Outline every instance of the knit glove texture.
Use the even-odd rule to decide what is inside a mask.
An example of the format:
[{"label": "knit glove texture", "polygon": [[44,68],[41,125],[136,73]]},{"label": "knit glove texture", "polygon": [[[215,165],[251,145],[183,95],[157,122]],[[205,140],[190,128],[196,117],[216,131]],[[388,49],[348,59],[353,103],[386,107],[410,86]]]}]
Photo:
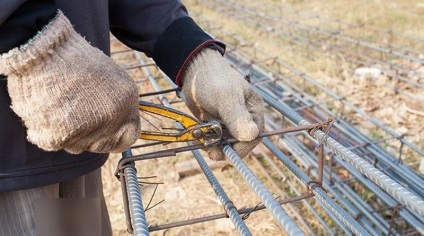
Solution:
[{"label": "knit glove texture", "polygon": [[[205,48],[198,54],[192,60],[184,74],[182,90],[186,98],[186,103],[188,107],[196,117],[202,120],[217,120],[224,124],[230,134],[240,142],[234,145],[234,150],[243,158],[262,140],[257,138],[258,134],[264,130],[264,103],[260,96],[252,90],[248,82],[234,69],[228,64],[218,51],[209,48]],[[218,146],[207,148],[207,151],[210,158],[214,160],[222,160],[226,158]]]},{"label": "knit glove texture", "polygon": [[0,74],[6,75],[9,95],[12,101],[11,108],[22,120],[27,129],[27,138],[30,142],[47,151],[55,151],[61,149],[73,154],[77,154],[86,151],[101,153],[123,151],[136,141],[140,128],[138,109],[138,93],[136,85],[130,77],[104,53],[93,47],[75,31],[69,21],[63,13],[59,11],[57,15],[47,26],[25,45],[0,55]]}]

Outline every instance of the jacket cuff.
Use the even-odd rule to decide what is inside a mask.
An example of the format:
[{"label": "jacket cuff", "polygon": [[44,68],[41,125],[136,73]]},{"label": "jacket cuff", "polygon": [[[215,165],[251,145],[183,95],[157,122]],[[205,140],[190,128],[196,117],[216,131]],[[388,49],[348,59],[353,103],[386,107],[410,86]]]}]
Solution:
[{"label": "jacket cuff", "polygon": [[168,26],[164,32],[159,37],[153,49],[152,57],[161,70],[173,80],[178,86],[182,87],[182,77],[185,69],[191,60],[199,51],[205,47],[210,47],[219,51],[224,55],[225,49],[225,45],[222,43],[213,39],[207,34],[189,17],[185,17],[177,20]]}]

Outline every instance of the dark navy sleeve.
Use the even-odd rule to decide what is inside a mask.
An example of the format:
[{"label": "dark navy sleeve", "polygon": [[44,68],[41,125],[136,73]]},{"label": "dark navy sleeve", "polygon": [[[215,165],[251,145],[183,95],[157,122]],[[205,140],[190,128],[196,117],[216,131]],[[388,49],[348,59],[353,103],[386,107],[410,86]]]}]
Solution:
[{"label": "dark navy sleeve", "polygon": [[17,47],[23,44],[31,38],[49,22],[57,13],[57,8],[53,0],[31,0],[26,2],[20,1],[15,1],[16,5],[12,8],[9,4],[7,8],[4,9],[10,12],[3,11],[3,7],[0,17],[2,21],[0,23],[0,53],[6,52],[15,47]]},{"label": "dark navy sleeve", "polygon": [[153,58],[157,64],[177,85],[182,86],[182,82],[181,78],[185,68],[193,57],[203,48],[212,45],[219,46],[221,53],[223,54],[225,49],[225,45],[213,39],[207,34],[189,17],[184,17],[172,23],[160,36],[157,41],[153,50]]},{"label": "dark navy sleeve", "polygon": [[193,56],[204,47],[215,45],[211,48],[217,49],[223,53],[225,49],[225,45],[213,39],[198,26],[188,15],[187,10],[180,0],[149,0],[141,1],[119,0],[111,0],[109,7],[110,22],[111,32],[123,43],[132,48],[143,52],[154,59],[158,66],[175,82],[180,86],[182,85],[181,77],[185,68]]}]

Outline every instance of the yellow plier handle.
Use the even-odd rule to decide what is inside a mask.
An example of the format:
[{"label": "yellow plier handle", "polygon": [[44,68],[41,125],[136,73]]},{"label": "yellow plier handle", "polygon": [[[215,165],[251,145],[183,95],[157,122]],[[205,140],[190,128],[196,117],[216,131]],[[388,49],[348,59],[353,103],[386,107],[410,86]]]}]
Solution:
[{"label": "yellow plier handle", "polygon": [[147,102],[139,102],[139,110],[147,112],[172,119],[182,124],[184,128],[181,132],[175,133],[170,133],[151,131],[141,131],[139,137],[140,139],[160,141],[171,142],[181,142],[192,141],[197,140],[206,145],[210,145],[220,140],[222,133],[222,129],[219,123],[215,121],[204,123],[189,115],[174,109],[170,108]]},{"label": "yellow plier handle", "polygon": [[169,133],[150,131],[141,131],[139,138],[147,140],[152,140],[170,142],[181,142],[198,140],[202,143],[206,142],[203,139],[203,134],[205,134],[209,131],[209,127],[201,127],[197,125],[191,128],[190,128],[178,133]]},{"label": "yellow plier handle", "polygon": [[143,101],[139,101],[139,110],[155,114],[172,119],[179,122],[180,123],[186,128],[202,123],[195,118],[177,110],[152,103]]}]

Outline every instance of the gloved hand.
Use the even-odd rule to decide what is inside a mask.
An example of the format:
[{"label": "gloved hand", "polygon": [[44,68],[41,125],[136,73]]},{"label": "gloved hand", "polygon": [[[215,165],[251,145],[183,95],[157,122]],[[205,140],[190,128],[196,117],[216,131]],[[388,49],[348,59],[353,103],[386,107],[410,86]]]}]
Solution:
[{"label": "gloved hand", "polygon": [[[247,81],[234,69],[228,64],[218,51],[206,48],[197,54],[188,67],[184,74],[182,90],[186,98],[186,103],[188,107],[196,117],[202,120],[218,120],[226,126],[230,134],[240,142],[233,146],[235,150],[241,157],[245,157],[262,139],[257,139],[258,134],[264,130],[264,103],[260,96],[251,89]],[[225,157],[218,147],[212,147],[207,150],[210,158],[214,160],[223,160]]]},{"label": "gloved hand", "polygon": [[137,140],[140,128],[138,108],[138,92],[135,84],[125,71],[99,50],[93,47],[73,29],[69,21],[60,11],[57,16],[39,33],[25,45],[11,50],[7,53],[0,55],[0,74],[7,75],[7,84],[12,103],[11,107],[16,114],[21,117],[27,129],[27,136],[28,140],[44,150],[51,151],[63,149],[71,153],[76,154],[86,151],[103,153],[108,152],[120,152],[124,150]]}]

